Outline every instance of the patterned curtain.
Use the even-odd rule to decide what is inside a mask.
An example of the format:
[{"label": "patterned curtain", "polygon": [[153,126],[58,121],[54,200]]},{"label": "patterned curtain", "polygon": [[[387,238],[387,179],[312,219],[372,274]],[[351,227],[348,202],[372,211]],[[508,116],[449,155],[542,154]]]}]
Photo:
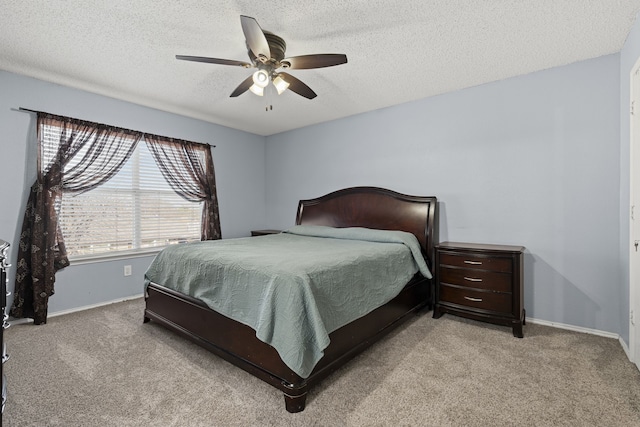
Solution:
[{"label": "patterned curtain", "polygon": [[201,225],[201,240],[212,240],[221,238],[221,232],[213,161],[210,146],[208,145],[145,134],[145,141],[155,161],[163,176],[175,192],[185,199],[191,201],[204,201]]},{"label": "patterned curtain", "polygon": [[[58,218],[63,191],[79,194],[101,185],[115,175],[127,161],[141,137],[141,133],[39,112],[37,118],[37,129],[39,150],[37,178],[31,190],[25,211],[18,250],[18,259],[13,304],[10,313],[15,318],[28,317],[33,318],[35,324],[46,323],[49,297],[54,294],[55,272],[69,265]],[[61,129],[59,135],[46,131],[52,127]]]}]

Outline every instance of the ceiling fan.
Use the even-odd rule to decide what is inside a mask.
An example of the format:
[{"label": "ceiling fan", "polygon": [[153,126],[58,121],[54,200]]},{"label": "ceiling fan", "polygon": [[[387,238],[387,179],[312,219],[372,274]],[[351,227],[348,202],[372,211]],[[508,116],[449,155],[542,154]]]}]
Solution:
[{"label": "ceiling fan", "polygon": [[177,55],[175,59],[224,65],[240,66],[246,68],[258,68],[255,72],[245,80],[231,93],[230,97],[236,97],[249,90],[259,96],[263,96],[268,85],[272,82],[279,95],[288,89],[308,99],[316,98],[317,94],[307,85],[295,77],[281,70],[292,69],[310,69],[334,66],[347,63],[347,57],[343,54],[317,54],[289,57],[285,57],[286,43],[282,38],[268,31],[263,30],[254,18],[241,15],[241,23],[251,62],[196,56]]}]

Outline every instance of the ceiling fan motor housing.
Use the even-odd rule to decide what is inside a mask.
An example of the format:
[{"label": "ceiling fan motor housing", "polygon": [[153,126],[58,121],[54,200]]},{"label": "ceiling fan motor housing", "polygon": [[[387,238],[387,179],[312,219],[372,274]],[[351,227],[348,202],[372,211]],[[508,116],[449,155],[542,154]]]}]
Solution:
[{"label": "ceiling fan motor housing", "polygon": [[[257,58],[253,53],[249,47],[248,50],[248,54],[252,61],[256,64],[263,62],[264,63],[269,62],[273,65],[279,64],[285,56],[286,46],[284,39],[268,31],[263,30],[264,34],[269,46],[271,57],[266,59],[262,62],[261,58]],[[280,64],[282,67],[287,68],[287,64]],[[278,68],[277,66],[274,68]]]}]

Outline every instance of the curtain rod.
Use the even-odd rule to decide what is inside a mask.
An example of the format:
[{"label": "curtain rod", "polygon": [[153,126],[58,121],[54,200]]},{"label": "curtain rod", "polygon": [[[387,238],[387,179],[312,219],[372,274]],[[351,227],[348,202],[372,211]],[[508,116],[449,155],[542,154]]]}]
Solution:
[{"label": "curtain rod", "polygon": [[[20,107],[19,106],[18,111],[32,113],[41,113],[50,114],[54,115],[55,114],[34,110],[21,107]],[[180,140],[181,138],[174,138],[161,135],[158,135],[147,132],[135,131],[137,132],[154,137],[176,139]],[[216,145],[205,143],[199,143],[204,145],[208,145],[213,148],[216,148]],[[183,141],[187,141],[185,140],[182,139]],[[83,119],[79,119],[77,120],[81,120]],[[105,125],[108,126],[110,125]]]}]

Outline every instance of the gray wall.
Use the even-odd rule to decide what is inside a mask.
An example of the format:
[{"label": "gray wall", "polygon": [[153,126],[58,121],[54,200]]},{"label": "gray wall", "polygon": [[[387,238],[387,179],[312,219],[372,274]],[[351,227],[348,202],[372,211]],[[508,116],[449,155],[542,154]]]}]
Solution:
[{"label": "gray wall", "polygon": [[[18,238],[26,196],[35,176],[36,147],[34,115],[16,111],[20,107],[49,112],[147,132],[216,145],[213,152],[220,207],[221,223],[223,238],[248,236],[251,229],[265,227],[265,161],[264,137],[168,113],[6,72],[0,71],[0,154],[0,169],[2,181],[0,187],[0,238],[12,243],[11,254],[14,266],[17,255]],[[49,309],[52,313],[124,298],[142,293],[143,274],[152,257],[71,266],[57,274],[55,295],[51,297]],[[122,276],[125,263],[132,265],[133,275],[129,277]],[[15,269],[10,269],[10,287],[12,287]]]},{"label": "gray wall", "polygon": [[343,187],[362,185],[380,186],[409,194],[438,196],[440,203],[440,240],[463,241],[523,245],[527,248],[525,259],[525,306],[529,317],[616,333],[621,330],[620,300],[621,275],[619,266],[620,194],[620,83],[619,58],[616,54],[480,86],[268,137],[266,153],[267,189],[267,222],[269,227],[284,228],[293,224],[297,199],[316,197]]},{"label": "gray wall", "polygon": [[[628,72],[640,53],[639,44],[628,42],[621,54],[594,59],[284,133],[266,138],[5,72],[0,72],[0,128],[2,132],[0,167],[7,179],[0,188],[0,237],[12,242],[14,263],[23,205],[35,172],[34,116],[14,110],[21,106],[216,145],[214,156],[224,238],[246,236],[251,229],[267,227],[284,228],[294,223],[297,201],[353,185],[375,185],[410,194],[439,196],[441,239],[526,245],[525,304],[529,317],[618,333],[628,342],[628,254],[628,223],[626,216],[628,193],[628,119],[619,113],[628,95]],[[51,313],[140,294],[143,273],[151,257],[72,266],[59,273],[50,306]],[[132,264],[134,275],[126,278],[122,274],[124,264]],[[637,23],[631,35],[639,32]]]},{"label": "gray wall", "polygon": [[630,94],[630,74],[634,65],[640,57],[640,20],[636,20],[635,24],[632,29],[620,54],[620,176],[620,269],[622,278],[619,296],[620,304],[619,314],[621,325],[620,334],[626,343],[629,344],[629,326],[628,322],[629,308],[629,285],[630,281],[629,274],[630,266],[629,261],[630,235],[630,165],[629,161],[630,155],[630,120],[629,116]]}]

